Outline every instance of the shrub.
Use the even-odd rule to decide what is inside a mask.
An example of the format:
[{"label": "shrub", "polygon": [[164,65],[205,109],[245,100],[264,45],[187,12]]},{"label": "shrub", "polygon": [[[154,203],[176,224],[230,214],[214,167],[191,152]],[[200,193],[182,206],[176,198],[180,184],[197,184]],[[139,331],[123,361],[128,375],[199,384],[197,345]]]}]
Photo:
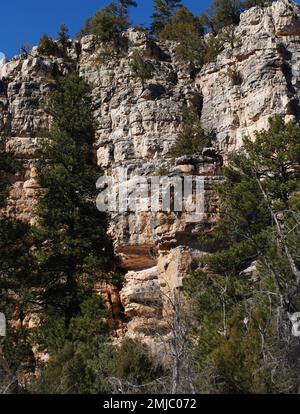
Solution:
[{"label": "shrub", "polygon": [[170,151],[170,155],[174,157],[179,157],[185,155],[191,155],[202,152],[203,148],[207,146],[211,146],[213,137],[212,134],[206,134],[201,125],[200,118],[197,109],[194,107],[185,107],[183,111],[183,125],[182,130],[179,135],[174,146]]},{"label": "shrub", "polygon": [[50,361],[44,368],[40,377],[33,386],[31,391],[34,393],[61,394],[88,394],[109,392],[107,378],[109,374],[112,361],[113,349],[109,343],[109,338],[107,334],[107,326],[102,322],[106,312],[102,310],[102,306],[100,298],[94,295],[84,301],[81,305],[81,310],[80,314],[72,319],[67,331],[65,325],[64,321],[54,316],[45,320],[42,329],[39,333],[42,343],[46,339],[48,352],[50,353]]},{"label": "shrub", "polygon": [[42,36],[39,42],[38,48],[38,52],[39,54],[47,56],[56,55],[57,51],[57,46],[55,42],[49,37],[46,34]]},{"label": "shrub", "polygon": [[144,393],[157,392],[158,385],[154,381],[166,374],[166,372],[162,366],[154,362],[150,354],[147,346],[138,340],[125,339],[117,350],[114,357],[114,362],[112,370],[112,375],[125,385],[127,393],[135,393],[140,392]]},{"label": "shrub", "polygon": [[142,84],[143,88],[144,87],[145,81],[149,79],[153,76],[153,67],[151,63],[145,60],[141,54],[137,51],[135,51],[131,60],[129,63],[129,65],[134,76],[140,80]]},{"label": "shrub", "polygon": [[222,40],[217,36],[215,36],[211,34],[205,38],[204,45],[204,52],[203,61],[204,63],[208,63],[216,60],[217,56],[221,53],[224,48],[224,44]]},{"label": "shrub", "polygon": [[240,72],[235,68],[230,68],[227,70],[227,74],[230,79],[231,79],[232,85],[241,85],[243,81],[243,78]]}]

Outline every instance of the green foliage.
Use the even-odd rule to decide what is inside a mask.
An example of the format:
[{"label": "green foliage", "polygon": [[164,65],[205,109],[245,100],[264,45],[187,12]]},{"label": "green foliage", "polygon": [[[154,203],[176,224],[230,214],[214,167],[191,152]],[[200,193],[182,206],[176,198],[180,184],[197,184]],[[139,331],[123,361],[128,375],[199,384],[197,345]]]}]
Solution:
[{"label": "green foliage", "polygon": [[[125,339],[117,350],[114,356],[114,362],[112,366],[112,375],[129,387],[129,391],[144,393],[157,391],[155,387],[156,386],[155,381],[163,376],[166,372],[164,368],[158,364],[156,364],[150,354],[147,346],[139,341],[130,339]],[[142,386],[139,391],[135,391],[134,387]]]},{"label": "green foliage", "polygon": [[21,320],[23,315],[24,317],[28,309],[32,307],[33,296],[30,291],[30,285],[32,281],[31,273],[32,267],[32,262],[29,249],[32,244],[29,225],[21,222],[3,218],[0,222],[0,295],[1,302],[0,312],[3,312],[8,319],[14,315],[19,316]]},{"label": "green foliage", "polygon": [[221,53],[224,48],[224,44],[223,39],[218,36],[210,35],[205,38],[203,49],[204,49],[204,53],[203,62],[206,63],[212,62],[216,60],[217,56]]},{"label": "green foliage", "polygon": [[114,392],[114,381],[120,382],[133,393],[137,392],[134,388],[141,386],[140,392],[154,390],[155,383],[151,389],[148,384],[160,377],[163,372],[162,367],[155,365],[146,346],[135,340],[125,339],[119,348],[113,348],[107,335],[107,325],[102,322],[105,315],[101,309],[101,302],[98,297],[94,296],[82,303],[81,313],[72,319],[66,332],[64,321],[51,318],[44,322],[44,330],[45,338],[40,337],[40,342],[47,343],[48,348],[53,356],[42,372],[41,376],[32,389],[33,393],[89,394],[100,394]]},{"label": "green foliage", "polygon": [[231,25],[237,25],[239,22],[240,15],[242,8],[240,0],[213,0],[211,5],[207,12],[201,14],[200,18],[200,22],[210,31],[216,36],[224,27]]},{"label": "green foliage", "polygon": [[295,391],[294,385],[296,366],[289,366],[284,359],[285,345],[278,337],[278,330],[276,314],[279,304],[275,286],[269,278],[257,281],[232,276],[228,277],[206,274],[201,271],[192,275],[186,283],[185,287],[193,303],[194,333],[199,335],[199,341],[195,349],[195,356],[199,365],[199,393],[232,393],[236,394],[287,393]]},{"label": "green foliage", "polygon": [[[269,205],[281,217],[281,225],[285,235],[285,241],[298,269],[300,265],[298,253],[300,245],[299,219],[300,215],[299,187],[300,167],[300,126],[294,122],[285,123],[280,116],[270,119],[270,128],[257,133],[255,141],[245,138],[243,150],[232,157],[228,166],[222,169],[227,180],[216,188],[222,204],[219,220],[210,232],[201,239],[202,244],[211,254],[204,257],[202,263],[207,269],[206,273],[200,271],[192,275],[185,287],[191,299],[194,310],[195,329],[199,337],[199,342],[195,350],[201,368],[199,372],[199,385],[212,392],[251,393],[295,392],[300,368],[294,358],[291,362],[290,355],[296,352],[290,336],[290,328],[287,318],[287,311],[299,311],[300,300],[298,291],[294,291],[294,277],[283,244],[278,239]],[[255,261],[257,267],[256,276],[251,278],[242,272]],[[261,187],[267,196],[263,195]]]},{"label": "green foliage", "polygon": [[58,33],[58,40],[64,47],[68,42],[69,38],[68,33],[68,29],[66,25],[64,24],[62,24]]},{"label": "green foliage", "polygon": [[18,380],[20,375],[24,374],[24,371],[28,373],[33,372],[35,363],[32,349],[32,345],[27,330],[21,327],[15,328],[8,326],[7,328],[5,337],[0,337],[0,394],[16,394],[27,393],[23,386],[21,386]]},{"label": "green foliage", "polygon": [[8,194],[8,189],[10,184],[9,181],[9,175],[14,174],[19,166],[19,163],[13,158],[11,154],[5,152],[4,145],[1,145],[0,150],[0,207],[3,207],[2,206],[5,201]]},{"label": "green foliage", "polygon": [[128,9],[128,7],[137,7],[137,2],[133,0],[119,0],[119,2],[121,6],[122,8],[123,6],[123,12],[124,14],[127,13]]},{"label": "green foliage", "polygon": [[161,32],[168,23],[174,12],[180,5],[181,4],[181,0],[155,0],[154,7],[154,12],[152,16],[152,20],[151,29],[153,33],[158,34]]},{"label": "green foliage", "polygon": [[[29,283],[30,264],[28,246],[30,246],[30,239],[29,226],[19,221],[4,217],[0,219],[0,305],[0,312],[4,312],[7,317],[11,317],[14,312],[24,313],[29,299],[28,292],[23,291],[24,286]],[[10,183],[9,176],[15,174],[21,167],[21,163],[13,158],[12,154],[6,153],[3,144],[0,151],[0,207],[3,207],[9,192]]]},{"label": "green foliage", "polygon": [[142,84],[143,88],[144,87],[145,81],[149,79],[153,76],[153,67],[151,63],[145,60],[141,54],[137,51],[135,51],[129,63],[130,68],[134,76],[140,80]]},{"label": "green foliage", "polygon": [[227,74],[230,79],[232,83],[232,85],[241,85],[243,82],[243,78],[240,71],[239,71],[235,68],[231,69],[230,67],[227,71]]},{"label": "green foliage", "polygon": [[92,114],[90,92],[90,87],[73,72],[63,80],[57,91],[53,93],[49,100],[48,111],[53,118],[53,125],[49,138],[45,143],[37,167],[39,184],[46,189],[44,196],[39,200],[37,211],[39,222],[35,234],[36,249],[34,253],[37,267],[37,278],[41,287],[40,300],[44,305],[44,309],[48,311],[56,310],[57,314],[65,317],[67,323],[79,310],[80,304],[87,296],[91,292],[93,284],[98,280],[108,279],[114,256],[112,244],[106,235],[107,220],[104,214],[98,212],[95,205],[96,191],[95,184],[100,172],[93,161],[94,124]]},{"label": "green foliage", "polygon": [[[112,353],[108,338],[106,326],[103,321],[105,314],[100,299],[94,296],[94,286],[97,281],[107,280],[116,281],[110,274],[114,259],[113,246],[106,234],[107,222],[105,216],[97,211],[95,204],[96,192],[95,184],[100,172],[95,165],[93,152],[94,130],[89,86],[74,73],[68,76],[58,85],[58,89],[50,96],[48,110],[53,119],[52,129],[41,149],[42,153],[37,166],[38,180],[44,190],[37,207],[37,227],[3,218],[0,223],[0,311],[4,312],[8,320],[14,318],[20,326],[15,330],[9,328],[9,334],[0,344],[0,366],[1,378],[0,387],[10,392],[19,392],[18,375],[34,370],[35,362],[32,353],[32,343],[38,343],[42,350],[50,353],[50,363],[44,369],[35,392],[90,393],[104,392],[106,388],[105,377]],[[8,155],[1,151],[1,175],[15,172],[15,168]],[[28,314],[39,317],[40,325],[35,329],[26,329],[25,320]],[[7,191],[1,190],[3,200]]]},{"label": "green foliage", "polygon": [[66,330],[64,319],[57,319],[55,314],[49,316],[43,322],[43,328],[39,334],[38,340],[46,345],[51,356],[49,363],[42,369],[42,373],[39,379],[32,387],[32,392],[46,394],[100,394],[109,392],[107,378],[111,369],[113,350],[107,335],[107,326],[103,321],[105,314],[100,298],[96,296],[91,296],[80,305],[80,312],[77,316],[72,318]]},{"label": "green foliage", "polygon": [[[34,309],[34,302],[30,287],[32,281],[31,274],[32,267],[30,253],[29,249],[31,245],[30,229],[29,225],[3,216],[0,220],[0,312],[3,313],[8,321],[15,317],[20,323],[20,327],[17,329],[7,326],[7,333],[6,337],[0,339],[0,393],[17,393],[22,391],[18,384],[17,377],[23,368],[32,368],[32,353],[28,336],[26,331],[22,326],[25,316],[29,310]],[[10,182],[9,177],[17,172],[21,167],[21,163],[14,159],[12,155],[5,152],[3,143],[0,152],[0,207],[3,207],[9,192]]]},{"label": "green foliage", "polygon": [[225,27],[224,27],[218,36],[219,40],[222,44],[223,45],[227,43],[229,43],[231,47],[231,49],[234,49],[235,46],[240,43],[240,39],[239,38],[236,34],[235,31],[236,27],[233,25],[229,25]]},{"label": "green foliage", "polygon": [[160,38],[167,40],[173,40],[178,42],[175,51],[176,57],[180,62],[189,63],[196,67],[200,67],[204,64],[213,61],[224,48],[224,44],[229,41],[233,48],[236,41],[236,39],[233,26],[229,26],[225,28],[216,37],[212,32],[209,36],[203,37],[204,29],[199,19],[194,16],[189,10],[182,6],[179,8],[160,32]]},{"label": "green foliage", "polygon": [[129,27],[128,14],[128,7],[136,7],[136,2],[131,0],[120,0],[117,2],[111,2],[105,7],[101,10],[97,11],[95,15],[91,18],[86,21],[85,26],[80,30],[79,37],[90,34],[94,34],[99,42],[107,42],[116,40],[119,36],[121,32],[125,30]]},{"label": "green foliage", "polygon": [[272,4],[272,3],[277,0],[245,0],[242,2],[242,6],[244,10],[246,10],[252,7],[258,6],[261,7],[266,7]]},{"label": "green foliage", "polygon": [[[272,200],[283,208],[287,203],[291,194],[295,191],[299,189],[300,161],[300,127],[298,123],[292,121],[286,124],[280,115],[269,120],[270,125],[269,129],[256,134],[256,139],[254,144],[250,139],[246,139],[244,144],[246,152],[248,153],[252,164],[250,164],[253,168],[264,179],[264,183]],[[244,166],[247,168],[245,172],[249,172],[249,163]]]},{"label": "green foliage", "polygon": [[177,138],[176,142],[174,146],[170,151],[170,155],[173,157],[180,157],[184,155],[191,155],[201,153],[204,147],[211,146],[213,137],[212,134],[207,134],[203,129],[201,125],[199,114],[195,107],[185,107],[183,111],[183,121],[182,130],[179,134]]},{"label": "green foliage", "polygon": [[54,56],[57,54],[58,50],[56,43],[48,36],[46,34],[42,36],[39,42],[38,49],[38,53],[42,55],[49,56]]},{"label": "green foliage", "polygon": [[36,343],[50,354],[50,361],[42,370],[42,375],[32,391],[39,393],[102,393],[107,391],[105,380],[112,352],[107,333],[107,326],[104,322],[105,313],[100,298],[94,295],[94,284],[100,281],[112,279],[110,274],[114,259],[113,245],[106,235],[107,223],[106,216],[98,212],[95,205],[96,191],[95,183],[100,173],[94,162],[93,145],[95,132],[91,106],[90,88],[77,74],[71,73],[60,84],[57,91],[49,97],[48,112],[53,117],[53,124],[49,136],[42,149],[42,154],[37,166],[39,184],[46,189],[37,206],[38,226],[34,233],[35,248],[33,254],[35,261],[35,275],[37,286],[37,297],[41,307],[40,317],[41,323],[37,331]]},{"label": "green foliage", "polygon": [[159,33],[160,38],[166,40],[171,40],[179,42],[176,48],[176,56],[179,61],[186,62],[190,62],[197,66],[203,65],[203,57],[204,41],[202,37],[203,29],[198,19],[185,7],[181,6],[178,9]]},{"label": "green foliage", "polygon": [[211,35],[206,37],[199,36],[196,32],[191,31],[191,35],[189,36],[183,37],[176,47],[175,51],[176,57],[180,62],[185,63],[189,63],[196,67],[200,67],[204,64],[209,63],[215,61],[220,52],[224,49],[224,43],[222,38],[218,36]]},{"label": "green foliage", "polygon": [[35,299],[31,289],[32,277],[31,271],[32,267],[30,252],[31,241],[30,237],[29,226],[19,221],[6,219],[4,218],[0,220],[0,311],[5,315],[7,322],[13,318],[18,321],[20,325],[16,328],[11,327],[7,323],[7,333],[5,338],[0,337],[0,393],[16,393],[23,392],[18,382],[18,376],[24,369],[28,372],[34,368],[34,360],[32,355],[31,342],[27,330],[23,326],[25,317],[29,312],[33,312],[35,308]]},{"label": "green foliage", "polygon": [[[281,117],[270,118],[270,126],[269,130],[256,133],[255,143],[248,139],[244,139],[244,151],[235,154],[232,158],[229,166],[224,168],[223,172],[227,180],[217,189],[222,201],[223,207],[216,231],[206,238],[208,245],[223,246],[222,254],[231,254],[231,250],[234,246],[233,243],[242,243],[241,250],[245,251],[244,264],[248,255],[250,261],[254,259],[253,250],[263,252],[268,248],[270,237],[269,231],[272,231],[270,214],[254,174],[255,170],[263,182],[273,204],[278,210],[289,208],[291,197],[298,187],[299,167],[299,144],[300,128],[298,124],[291,122],[285,125]],[[238,258],[244,256],[236,254],[236,260],[241,263]]]},{"label": "green foliage", "polygon": [[180,62],[184,64],[191,64],[195,67],[201,67],[205,62],[205,43],[203,39],[197,33],[192,30],[190,36],[183,36],[181,40],[176,47],[175,52],[176,59]]},{"label": "green foliage", "polygon": [[193,13],[189,11],[186,7],[182,6],[177,9],[173,16],[171,16],[168,22],[160,32],[159,35],[161,39],[168,40],[181,41],[183,37],[190,35],[193,31],[200,37],[203,33],[203,29],[200,24],[199,19],[195,17]]},{"label": "green foliage", "polygon": [[235,26],[239,23],[240,19],[240,15],[242,12],[255,6],[266,7],[273,3],[274,0],[243,0],[245,1],[237,0],[213,0],[208,10],[200,15],[200,23],[203,24],[207,31],[212,33],[216,35],[222,32],[226,27],[231,26]]},{"label": "green foliage", "polygon": [[107,10],[97,11],[90,24],[90,32],[95,35],[98,41],[105,42],[109,41],[114,39],[120,31],[126,28],[126,24],[120,24],[115,15],[111,11]]}]

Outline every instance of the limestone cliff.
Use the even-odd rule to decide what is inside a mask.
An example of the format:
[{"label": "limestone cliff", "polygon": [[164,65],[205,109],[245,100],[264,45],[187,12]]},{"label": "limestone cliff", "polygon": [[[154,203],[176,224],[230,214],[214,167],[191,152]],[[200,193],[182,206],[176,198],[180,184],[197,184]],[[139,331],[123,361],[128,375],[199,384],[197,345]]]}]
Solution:
[{"label": "limestone cliff", "polygon": [[[122,334],[142,338],[151,344],[154,331],[160,329],[167,334],[164,318],[164,295],[181,285],[182,279],[193,267],[196,259],[202,252],[196,237],[215,220],[218,213],[218,204],[211,190],[211,170],[212,156],[184,157],[174,161],[167,155],[180,129],[183,106],[192,102],[200,109],[203,127],[216,133],[218,147],[225,159],[228,153],[239,148],[245,135],[253,136],[254,131],[266,127],[268,117],[273,114],[283,114],[286,119],[299,119],[300,75],[300,8],[288,0],[280,0],[265,8],[254,7],[241,15],[241,22],[235,30],[234,49],[229,43],[215,61],[205,65],[197,74],[175,60],[173,42],[156,43],[143,32],[131,29],[125,33],[121,53],[104,58],[92,35],[84,37],[79,41],[70,42],[64,58],[40,57],[36,47],[26,56],[18,56],[0,65],[0,134],[8,138],[7,149],[24,160],[27,173],[14,177],[12,191],[4,213],[26,220],[33,220],[33,208],[40,191],[36,183],[34,166],[38,155],[37,144],[42,137],[42,131],[52,123],[45,113],[44,106],[48,93],[55,88],[57,76],[75,68],[92,85],[94,112],[97,125],[95,148],[98,163],[108,176],[116,178],[115,189],[123,184],[117,181],[120,173],[127,172],[134,188],[134,176],[154,176],[165,170],[172,176],[190,174],[205,176],[205,212],[200,221],[190,223],[185,213],[152,212],[132,213],[112,213],[110,229],[125,275],[125,284],[120,294],[113,288],[98,287],[118,318],[124,308],[126,324],[122,326]],[[144,88],[133,75],[129,63],[135,49],[151,60],[154,69],[153,76]],[[233,82],[232,71],[239,73],[239,82]]]}]

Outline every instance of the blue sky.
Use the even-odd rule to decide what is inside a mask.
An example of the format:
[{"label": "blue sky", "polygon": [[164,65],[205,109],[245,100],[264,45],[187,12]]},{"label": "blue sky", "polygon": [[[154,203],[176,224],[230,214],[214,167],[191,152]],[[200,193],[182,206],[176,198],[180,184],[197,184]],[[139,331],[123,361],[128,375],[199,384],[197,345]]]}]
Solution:
[{"label": "blue sky", "polygon": [[[103,7],[109,0],[17,0],[1,0],[0,42],[0,51],[9,57],[19,53],[19,49],[22,43],[28,43],[32,46],[37,44],[40,37],[45,33],[51,36],[55,36],[61,23],[65,23],[69,27],[71,36],[74,36],[79,30],[86,18],[90,17],[96,10]],[[131,20],[135,23],[149,23],[149,17],[152,14],[153,0],[137,0],[139,7],[136,9],[131,9]],[[210,4],[210,0],[183,0],[184,4],[197,14],[204,10]]]}]

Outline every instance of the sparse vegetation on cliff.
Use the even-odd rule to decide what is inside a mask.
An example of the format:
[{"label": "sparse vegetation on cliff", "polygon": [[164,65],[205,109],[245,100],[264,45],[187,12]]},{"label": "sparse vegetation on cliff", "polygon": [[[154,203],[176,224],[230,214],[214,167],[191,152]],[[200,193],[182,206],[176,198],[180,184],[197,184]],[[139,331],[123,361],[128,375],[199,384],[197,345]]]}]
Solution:
[{"label": "sparse vegetation on cliff", "polygon": [[38,46],[38,50],[39,54],[47,56],[55,56],[57,53],[58,49],[56,44],[50,37],[45,34],[41,38]]},{"label": "sparse vegetation on cliff", "polygon": [[297,354],[297,340],[291,333],[289,314],[300,310],[299,284],[300,268],[299,253],[300,245],[299,219],[300,145],[300,125],[292,121],[286,125],[281,117],[270,118],[270,129],[256,134],[255,143],[245,138],[243,150],[233,156],[229,165],[223,169],[226,181],[217,188],[222,205],[220,218],[209,235],[201,240],[211,254],[202,259],[206,269],[193,274],[186,284],[194,309],[194,325],[200,339],[195,351],[201,368],[199,372],[199,385],[202,391],[229,393],[284,393],[297,392],[300,368],[298,359],[290,357]]},{"label": "sparse vegetation on cliff", "polygon": [[182,129],[178,136],[174,146],[171,149],[169,154],[173,157],[179,157],[185,155],[201,154],[203,148],[207,147],[212,145],[213,138],[213,134],[206,133],[202,127],[198,111],[194,106],[189,107],[184,107],[183,112],[183,118]]},{"label": "sparse vegetation on cliff", "polygon": [[151,28],[152,32],[156,34],[157,36],[162,31],[169,22],[174,12],[181,4],[181,0],[155,0],[154,3],[154,13],[152,16],[152,21]]},{"label": "sparse vegetation on cliff", "polygon": [[153,76],[153,67],[151,63],[143,58],[143,56],[137,51],[135,51],[129,63],[129,65],[134,76],[141,81],[141,82],[143,89],[145,85],[145,81],[149,79]]},{"label": "sparse vegetation on cliff", "polygon": [[90,34],[95,35],[99,42],[107,42],[111,41],[116,40],[120,33],[129,27],[128,12],[128,7],[136,7],[136,2],[129,0],[118,0],[118,1],[109,3],[108,5],[101,10],[97,11],[95,15],[86,21],[85,25],[84,25],[79,34],[79,37]]},{"label": "sparse vegetation on cliff", "polygon": [[[300,309],[300,136],[297,68],[300,45],[292,37],[297,29],[300,34],[300,14],[287,2],[287,15],[277,24],[273,14],[282,16],[281,2],[263,16],[275,25],[261,24],[258,19],[265,11],[258,9],[244,15],[247,24],[236,29],[242,10],[255,5],[269,5],[272,0],[214,0],[212,8],[199,18],[176,0],[156,0],[151,32],[129,30],[129,8],[138,6],[134,0],[117,0],[100,10],[86,23],[81,34],[93,35],[76,43],[68,39],[67,28],[62,24],[56,40],[44,35],[37,50],[24,47],[22,56],[0,66],[5,78],[0,80],[0,308],[8,320],[6,338],[0,337],[0,393],[76,394],[211,393],[226,394],[299,393],[299,338],[292,332],[291,319]],[[103,172],[98,166],[102,164],[108,179],[102,189],[108,197],[126,187],[130,204],[147,204],[142,213],[121,207],[108,216],[96,209],[96,181]],[[204,185],[205,200],[202,218],[176,208],[179,195],[186,204],[197,199],[195,174]],[[183,182],[186,176],[192,177],[190,195]],[[285,114],[270,119],[269,125],[265,124],[268,112]],[[120,170],[132,178],[128,186],[124,176],[116,178]],[[251,134],[240,146],[246,130]],[[246,38],[254,32],[255,44]],[[263,124],[266,129],[254,134]],[[134,181],[137,175],[143,183]]]}]

